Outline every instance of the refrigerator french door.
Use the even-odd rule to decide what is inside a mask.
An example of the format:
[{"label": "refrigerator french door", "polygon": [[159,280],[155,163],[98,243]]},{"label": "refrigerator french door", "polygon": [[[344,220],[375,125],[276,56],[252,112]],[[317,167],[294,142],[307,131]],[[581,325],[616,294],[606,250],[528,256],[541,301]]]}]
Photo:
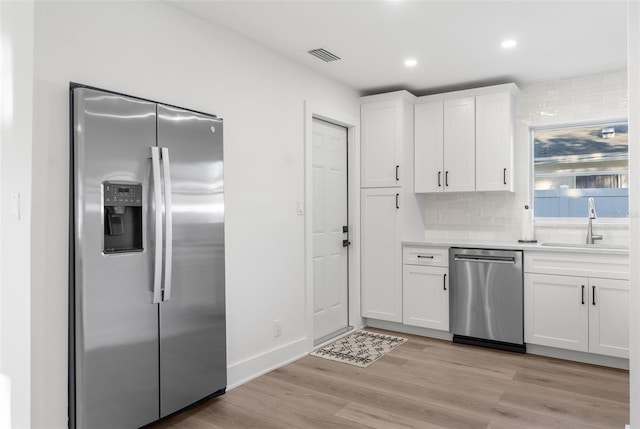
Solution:
[{"label": "refrigerator french door", "polygon": [[223,121],[213,116],[76,84],[71,84],[72,124],[70,266],[69,426],[83,428],[119,428],[140,427],[173,413],[202,399],[224,393],[226,386],[225,267],[224,251]]}]

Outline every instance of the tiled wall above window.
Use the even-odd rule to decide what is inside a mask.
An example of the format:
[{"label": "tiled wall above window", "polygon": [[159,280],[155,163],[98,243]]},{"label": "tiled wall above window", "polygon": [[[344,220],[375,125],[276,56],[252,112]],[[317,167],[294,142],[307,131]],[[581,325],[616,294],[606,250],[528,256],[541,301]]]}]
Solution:
[{"label": "tiled wall above window", "polygon": [[579,77],[571,79],[563,79],[520,86],[521,90],[517,100],[517,110],[518,126],[542,125],[626,117],[628,106],[627,79],[627,70],[617,72]]}]

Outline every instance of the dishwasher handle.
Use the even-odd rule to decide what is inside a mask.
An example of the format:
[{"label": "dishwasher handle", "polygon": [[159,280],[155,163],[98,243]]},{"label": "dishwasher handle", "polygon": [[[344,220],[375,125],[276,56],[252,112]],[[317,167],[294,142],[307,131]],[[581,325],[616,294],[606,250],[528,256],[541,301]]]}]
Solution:
[{"label": "dishwasher handle", "polygon": [[454,261],[468,262],[483,263],[493,263],[512,264],[516,264],[516,258],[507,256],[499,256],[477,255],[473,255],[456,254],[454,257]]}]

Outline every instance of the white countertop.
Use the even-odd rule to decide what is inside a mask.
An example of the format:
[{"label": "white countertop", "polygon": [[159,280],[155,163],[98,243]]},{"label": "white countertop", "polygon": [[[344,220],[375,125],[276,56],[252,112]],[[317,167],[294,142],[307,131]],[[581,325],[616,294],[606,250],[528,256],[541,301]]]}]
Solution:
[{"label": "white countertop", "polygon": [[402,244],[408,246],[459,247],[510,250],[519,250],[559,252],[591,253],[612,254],[619,254],[628,255],[629,251],[628,247],[617,245],[612,245],[605,243],[599,243],[592,245],[583,244],[555,243],[522,243],[515,241],[511,242],[499,241],[477,240],[451,239],[417,239],[415,240],[403,240]]}]

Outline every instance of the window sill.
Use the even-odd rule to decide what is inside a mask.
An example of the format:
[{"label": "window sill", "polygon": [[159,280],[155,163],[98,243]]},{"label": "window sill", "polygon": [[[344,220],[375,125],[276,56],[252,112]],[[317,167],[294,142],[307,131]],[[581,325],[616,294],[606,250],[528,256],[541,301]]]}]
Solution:
[{"label": "window sill", "polygon": [[[534,227],[551,227],[574,228],[586,228],[588,224],[588,220],[585,216],[584,218],[536,218],[534,221]],[[598,218],[593,221],[593,227],[613,229],[628,229],[629,225],[629,218]]]}]

